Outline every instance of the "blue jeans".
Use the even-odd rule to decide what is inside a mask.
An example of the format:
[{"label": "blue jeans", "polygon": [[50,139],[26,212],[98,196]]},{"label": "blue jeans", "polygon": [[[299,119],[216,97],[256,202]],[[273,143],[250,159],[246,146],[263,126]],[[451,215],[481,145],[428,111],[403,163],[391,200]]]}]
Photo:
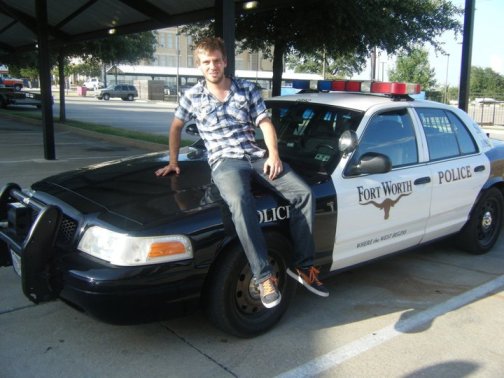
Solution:
[{"label": "blue jeans", "polygon": [[253,274],[257,282],[261,282],[271,275],[271,267],[269,263],[265,239],[260,226],[254,197],[251,191],[251,179],[255,179],[262,185],[272,190],[290,203],[290,214],[289,223],[294,246],[293,265],[299,267],[308,267],[313,265],[314,245],[312,233],[315,202],[310,188],[285,162],[283,172],[272,181],[262,172],[266,159],[247,156],[242,159],[223,159],[213,168],[212,177],[222,197],[229,207],[238,237],[243,247]]}]

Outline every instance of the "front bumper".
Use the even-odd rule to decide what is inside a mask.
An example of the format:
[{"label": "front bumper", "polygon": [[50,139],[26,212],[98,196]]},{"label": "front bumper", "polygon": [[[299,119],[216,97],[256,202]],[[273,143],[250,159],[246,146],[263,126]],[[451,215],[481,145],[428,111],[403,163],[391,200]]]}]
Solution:
[{"label": "front bumper", "polygon": [[21,277],[24,294],[34,303],[38,303],[59,297],[73,306],[96,317],[112,321],[119,315],[123,315],[134,310],[142,311],[159,307],[183,307],[188,303],[197,302],[207,273],[207,267],[196,268],[193,260],[153,265],[129,267],[115,266],[69,247],[63,248],[58,243],[58,236],[64,227],[62,220],[65,217],[59,207],[44,204],[28,196],[15,184],[9,184],[0,191],[0,266],[14,265]]}]

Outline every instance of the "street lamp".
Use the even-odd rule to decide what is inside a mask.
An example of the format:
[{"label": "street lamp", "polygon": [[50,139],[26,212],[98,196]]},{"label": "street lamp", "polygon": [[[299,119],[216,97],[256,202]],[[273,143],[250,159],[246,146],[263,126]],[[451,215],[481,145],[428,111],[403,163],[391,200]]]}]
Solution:
[{"label": "street lamp", "polygon": [[448,53],[446,54],[447,58],[446,74],[445,81],[445,103],[448,103],[448,80],[449,66],[449,62],[450,54]]}]

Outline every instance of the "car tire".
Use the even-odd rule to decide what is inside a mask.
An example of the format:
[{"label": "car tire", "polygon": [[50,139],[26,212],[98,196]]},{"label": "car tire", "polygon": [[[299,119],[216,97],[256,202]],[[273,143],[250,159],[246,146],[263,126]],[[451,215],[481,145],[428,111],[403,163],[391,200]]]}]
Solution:
[{"label": "car tire", "polygon": [[274,274],[278,279],[278,287],[283,296],[280,304],[275,307],[267,309],[262,305],[258,292],[252,283],[252,273],[243,249],[239,243],[221,253],[212,266],[203,296],[203,308],[207,317],[217,328],[239,337],[252,337],[264,333],[274,326],[281,318],[287,309],[296,289],[296,282],[286,275],[287,263],[290,259],[288,252],[292,250],[292,246],[289,240],[279,233],[266,235],[268,250]]},{"label": "car tire", "polygon": [[103,99],[107,101],[110,99],[110,95],[107,93],[106,92],[103,96]]},{"label": "car tire", "polygon": [[134,95],[132,94],[128,94],[127,99],[129,101],[133,101],[134,99]]},{"label": "car tire", "polygon": [[473,254],[483,254],[491,250],[499,236],[502,225],[503,217],[503,206],[504,198],[500,190],[496,188],[490,188],[483,194],[473,208],[470,215],[469,219],[456,238],[458,247]]},{"label": "car tire", "polygon": [[22,87],[22,85],[18,84],[14,85],[15,92],[16,91],[21,91]]}]

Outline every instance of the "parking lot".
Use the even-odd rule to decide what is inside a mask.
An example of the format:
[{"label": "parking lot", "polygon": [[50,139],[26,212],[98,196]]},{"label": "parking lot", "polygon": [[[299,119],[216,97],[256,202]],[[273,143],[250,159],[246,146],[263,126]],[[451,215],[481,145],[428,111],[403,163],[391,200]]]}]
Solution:
[{"label": "parking lot", "polygon": [[[371,263],[334,276],[326,281],[331,294],[328,299],[321,299],[300,288],[292,305],[280,323],[268,333],[253,339],[237,339],[214,329],[198,310],[184,317],[166,318],[162,321],[119,326],[100,322],[76,311],[60,301],[35,306],[23,296],[18,278],[11,268],[0,268],[0,377],[167,377],[271,377],[275,376],[380,377],[501,377],[504,370],[504,340],[501,336],[504,320],[504,238],[487,255],[473,256],[452,248],[449,243],[440,243]],[[61,171],[150,151],[152,146],[126,145],[58,127],[56,133],[57,161],[43,161],[42,132],[40,126],[6,118],[0,115],[0,185],[15,181],[26,187],[35,180]]]}]

